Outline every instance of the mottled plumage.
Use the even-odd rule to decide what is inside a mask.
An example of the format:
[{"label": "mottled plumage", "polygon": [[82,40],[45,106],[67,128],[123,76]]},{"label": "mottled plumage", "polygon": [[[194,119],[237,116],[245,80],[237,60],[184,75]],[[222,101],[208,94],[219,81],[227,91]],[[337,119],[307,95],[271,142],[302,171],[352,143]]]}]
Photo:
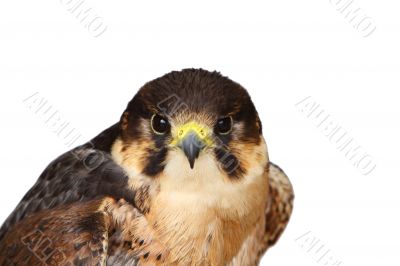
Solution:
[{"label": "mottled plumage", "polygon": [[264,252],[277,241],[289,220],[292,209],[293,190],[287,177],[280,168],[269,162],[266,145],[262,135],[262,126],[256,110],[247,92],[241,86],[218,73],[192,69],[173,72],[144,85],[128,105],[119,122],[102,133],[91,141],[64,154],[50,164],[0,229],[0,265],[223,265],[257,265]]}]

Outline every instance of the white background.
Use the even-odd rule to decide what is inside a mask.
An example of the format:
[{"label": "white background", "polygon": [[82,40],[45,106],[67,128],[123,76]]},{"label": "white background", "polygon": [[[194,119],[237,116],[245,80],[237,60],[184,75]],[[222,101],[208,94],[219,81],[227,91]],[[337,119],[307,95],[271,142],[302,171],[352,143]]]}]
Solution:
[{"label": "white background", "polygon": [[[303,240],[302,235],[308,233],[309,240],[318,239],[320,248],[342,263],[337,265],[399,265],[399,163],[399,98],[396,92],[399,88],[400,8],[398,1],[383,1],[359,0],[351,5],[368,15],[377,29],[368,37],[337,9],[338,0],[236,1],[88,1],[84,4],[101,17],[106,31],[99,38],[68,10],[67,0],[26,1],[1,1],[0,8],[0,111],[1,130],[0,221],[5,219],[49,162],[68,148],[42,116],[31,110],[24,100],[36,92],[46,99],[58,114],[82,135],[81,144],[118,120],[127,103],[143,83],[170,71],[190,67],[200,67],[210,70],[217,70],[237,81],[249,90],[261,116],[271,160],[281,166],[291,178],[296,192],[295,209],[290,224],[278,244],[267,253],[261,265],[287,266],[296,265],[325,265],[323,261],[317,262],[319,253]],[[375,159],[376,168],[370,175],[363,175],[350,161],[295,104],[309,95]]]}]

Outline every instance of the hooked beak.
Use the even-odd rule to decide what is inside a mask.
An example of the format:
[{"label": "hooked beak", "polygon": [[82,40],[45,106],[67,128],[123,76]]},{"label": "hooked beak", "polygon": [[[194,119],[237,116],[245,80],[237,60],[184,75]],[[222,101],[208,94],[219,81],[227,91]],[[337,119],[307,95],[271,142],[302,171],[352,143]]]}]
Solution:
[{"label": "hooked beak", "polygon": [[206,144],[199,136],[195,131],[191,131],[186,134],[186,135],[182,140],[179,146],[183,151],[187,158],[189,162],[191,169],[195,168],[194,167],[195,160],[198,158],[201,151],[206,145]]}]

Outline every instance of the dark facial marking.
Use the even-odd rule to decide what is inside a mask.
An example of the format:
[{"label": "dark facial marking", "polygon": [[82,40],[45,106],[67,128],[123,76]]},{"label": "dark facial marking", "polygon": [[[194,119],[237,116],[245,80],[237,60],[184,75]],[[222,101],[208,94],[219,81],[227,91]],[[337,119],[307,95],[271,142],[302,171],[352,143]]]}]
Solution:
[{"label": "dark facial marking", "polygon": [[241,167],[240,162],[235,155],[228,150],[223,148],[216,148],[215,151],[215,155],[220,164],[221,167],[229,176],[230,177],[234,179],[239,179],[245,175],[245,170]]},{"label": "dark facial marking", "polygon": [[155,176],[164,170],[165,165],[164,163],[168,152],[168,148],[166,147],[160,147],[160,151],[150,149],[148,152],[149,155],[147,159],[147,163],[146,166],[143,171],[145,175],[151,176]]}]

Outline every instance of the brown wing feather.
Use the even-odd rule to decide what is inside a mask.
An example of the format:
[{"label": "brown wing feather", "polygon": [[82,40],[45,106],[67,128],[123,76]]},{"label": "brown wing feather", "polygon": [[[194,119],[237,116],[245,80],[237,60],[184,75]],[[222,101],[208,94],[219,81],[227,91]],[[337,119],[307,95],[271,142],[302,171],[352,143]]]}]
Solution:
[{"label": "brown wing feather", "polygon": [[0,245],[0,265],[100,265],[105,263],[107,251],[108,231],[110,228],[110,220],[107,214],[99,209],[101,202],[100,200],[84,203],[79,203],[50,210],[42,211],[29,216],[9,229]]},{"label": "brown wing feather", "polygon": [[267,207],[266,215],[265,232],[264,243],[265,241],[266,248],[273,246],[277,241],[286,227],[288,223],[293,209],[294,191],[289,179],[282,169],[278,166],[270,162],[269,173],[269,185],[270,201]]},{"label": "brown wing feather", "polygon": [[12,213],[0,228],[0,241],[9,228],[22,220],[27,216],[36,213],[65,205],[92,200],[106,196],[110,196],[117,199],[122,198],[134,204],[135,191],[131,190],[128,185],[128,178],[122,168],[115,163],[105,147],[105,143],[112,142],[115,138],[115,133],[118,125],[115,125],[102,133],[91,141],[68,152],[55,159],[43,172],[38,179],[36,183],[26,194]]},{"label": "brown wing feather", "polygon": [[117,201],[109,197],[103,199],[77,203],[39,212],[28,216],[13,226],[8,230],[0,244],[0,265],[103,265],[107,264],[112,265],[153,265],[163,262],[168,252],[155,238],[151,229],[142,213],[133,206],[124,200]]}]

